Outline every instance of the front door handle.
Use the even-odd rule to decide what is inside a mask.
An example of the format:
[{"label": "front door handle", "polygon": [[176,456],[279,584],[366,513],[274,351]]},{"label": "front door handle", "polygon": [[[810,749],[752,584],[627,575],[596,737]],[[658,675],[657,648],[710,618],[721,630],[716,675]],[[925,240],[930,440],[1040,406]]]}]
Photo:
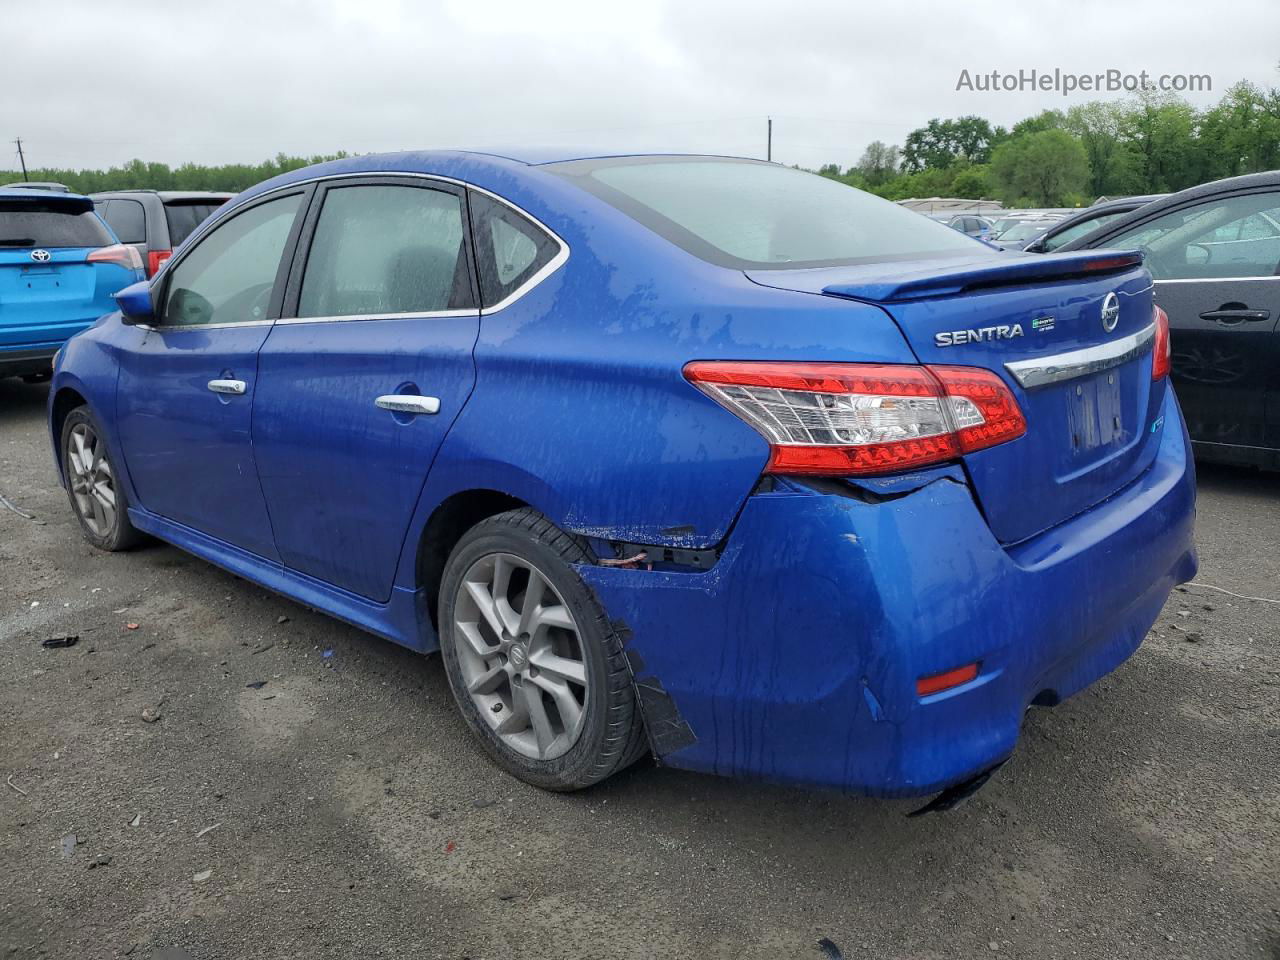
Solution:
[{"label": "front door handle", "polygon": [[243,395],[246,391],[246,384],[243,380],[225,379],[215,379],[208,382],[207,386],[210,391],[221,394],[236,395]]},{"label": "front door handle", "polygon": [[1247,322],[1259,322],[1268,320],[1270,316],[1270,311],[1265,309],[1229,308],[1224,307],[1216,310],[1205,311],[1199,314],[1200,318],[1209,321],[1232,323]]},{"label": "front door handle", "polygon": [[376,406],[382,409],[394,412],[410,414],[437,414],[440,408],[440,401],[437,397],[414,395],[396,394],[379,396],[375,401]]}]

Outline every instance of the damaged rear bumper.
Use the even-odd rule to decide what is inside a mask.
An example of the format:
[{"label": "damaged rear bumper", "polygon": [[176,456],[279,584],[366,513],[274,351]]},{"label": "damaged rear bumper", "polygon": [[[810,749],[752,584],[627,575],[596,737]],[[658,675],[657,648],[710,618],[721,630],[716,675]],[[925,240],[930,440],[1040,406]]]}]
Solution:
[{"label": "damaged rear bumper", "polygon": [[[1145,475],[1114,498],[1031,540],[1007,549],[994,539],[965,484],[945,476],[903,496],[860,499],[788,483],[749,499],[716,566],[705,572],[687,573],[592,566],[580,570],[625,632],[656,750],[672,766],[721,774],[834,787],[879,795],[924,795],[967,779],[1007,758],[1016,745],[1023,715],[1031,703],[1056,703],[1114,669],[1136,650],[1175,584],[1194,577],[1194,480],[1186,437],[1171,396],[1159,458]],[[918,697],[916,680],[977,661],[982,665],[976,679],[941,693]]]}]

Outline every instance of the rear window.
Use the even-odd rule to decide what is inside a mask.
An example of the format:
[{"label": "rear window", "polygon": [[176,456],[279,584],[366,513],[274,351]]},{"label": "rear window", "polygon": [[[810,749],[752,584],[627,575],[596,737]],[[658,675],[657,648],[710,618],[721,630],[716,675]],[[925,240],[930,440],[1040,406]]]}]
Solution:
[{"label": "rear window", "polygon": [[165,204],[165,212],[170,238],[171,247],[176,248],[206,219],[226,201],[211,201],[203,200],[198,202],[173,201]]},{"label": "rear window", "polygon": [[113,240],[101,220],[91,211],[80,211],[63,204],[32,200],[6,200],[0,200],[0,247],[99,247],[111,244]]},{"label": "rear window", "polygon": [[760,161],[686,157],[658,157],[571,161],[547,166],[691,253],[713,263],[742,269],[797,268],[977,252],[975,241],[931,219],[870,194],[814,174]]},{"label": "rear window", "polygon": [[142,204],[136,200],[120,199],[96,201],[97,211],[111,228],[122,243],[142,243],[146,241],[145,214]]}]

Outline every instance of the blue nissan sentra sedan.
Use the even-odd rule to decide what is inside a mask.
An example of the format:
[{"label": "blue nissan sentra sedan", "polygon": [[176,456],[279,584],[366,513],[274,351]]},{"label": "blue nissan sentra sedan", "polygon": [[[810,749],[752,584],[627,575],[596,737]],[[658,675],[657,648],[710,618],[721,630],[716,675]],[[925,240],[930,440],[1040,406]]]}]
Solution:
[{"label": "blue nissan sentra sedan", "polygon": [[96,215],[90,198],[56,190],[0,187],[0,376],[21,376],[30,380],[48,378],[54,354],[70,336],[86,328],[99,316],[116,310],[112,294],[143,278],[140,256],[131,248],[120,244],[105,223]]},{"label": "blue nissan sentra sedan", "polygon": [[648,752],[674,767],[889,795],[920,795],[975,785],[1014,751],[1027,707],[1056,704],[1115,668],[1136,650],[1174,586],[1194,576],[1194,479],[1183,421],[1169,383],[1169,330],[1139,253],[1112,251],[1040,256],[1000,253],[943,225],[842,184],[770,163],[722,156],[411,152],[345,159],[289,173],[244,192],[196,231],[155,278],[118,294],[119,310],[69,342],[56,369],[48,414],[58,465],[86,538],[104,550],[123,550],[149,534],[349,623],[424,653],[439,650],[460,711],[484,749],[508,772],[540,787],[567,791],[600,781]]}]

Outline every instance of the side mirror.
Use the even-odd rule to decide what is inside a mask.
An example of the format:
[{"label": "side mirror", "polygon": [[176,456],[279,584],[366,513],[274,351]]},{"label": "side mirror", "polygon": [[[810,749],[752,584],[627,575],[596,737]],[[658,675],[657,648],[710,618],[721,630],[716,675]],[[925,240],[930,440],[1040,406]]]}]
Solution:
[{"label": "side mirror", "polygon": [[155,320],[155,308],[149,281],[139,281],[115,293],[114,297],[122,314],[122,322],[127,325],[147,324]]}]

